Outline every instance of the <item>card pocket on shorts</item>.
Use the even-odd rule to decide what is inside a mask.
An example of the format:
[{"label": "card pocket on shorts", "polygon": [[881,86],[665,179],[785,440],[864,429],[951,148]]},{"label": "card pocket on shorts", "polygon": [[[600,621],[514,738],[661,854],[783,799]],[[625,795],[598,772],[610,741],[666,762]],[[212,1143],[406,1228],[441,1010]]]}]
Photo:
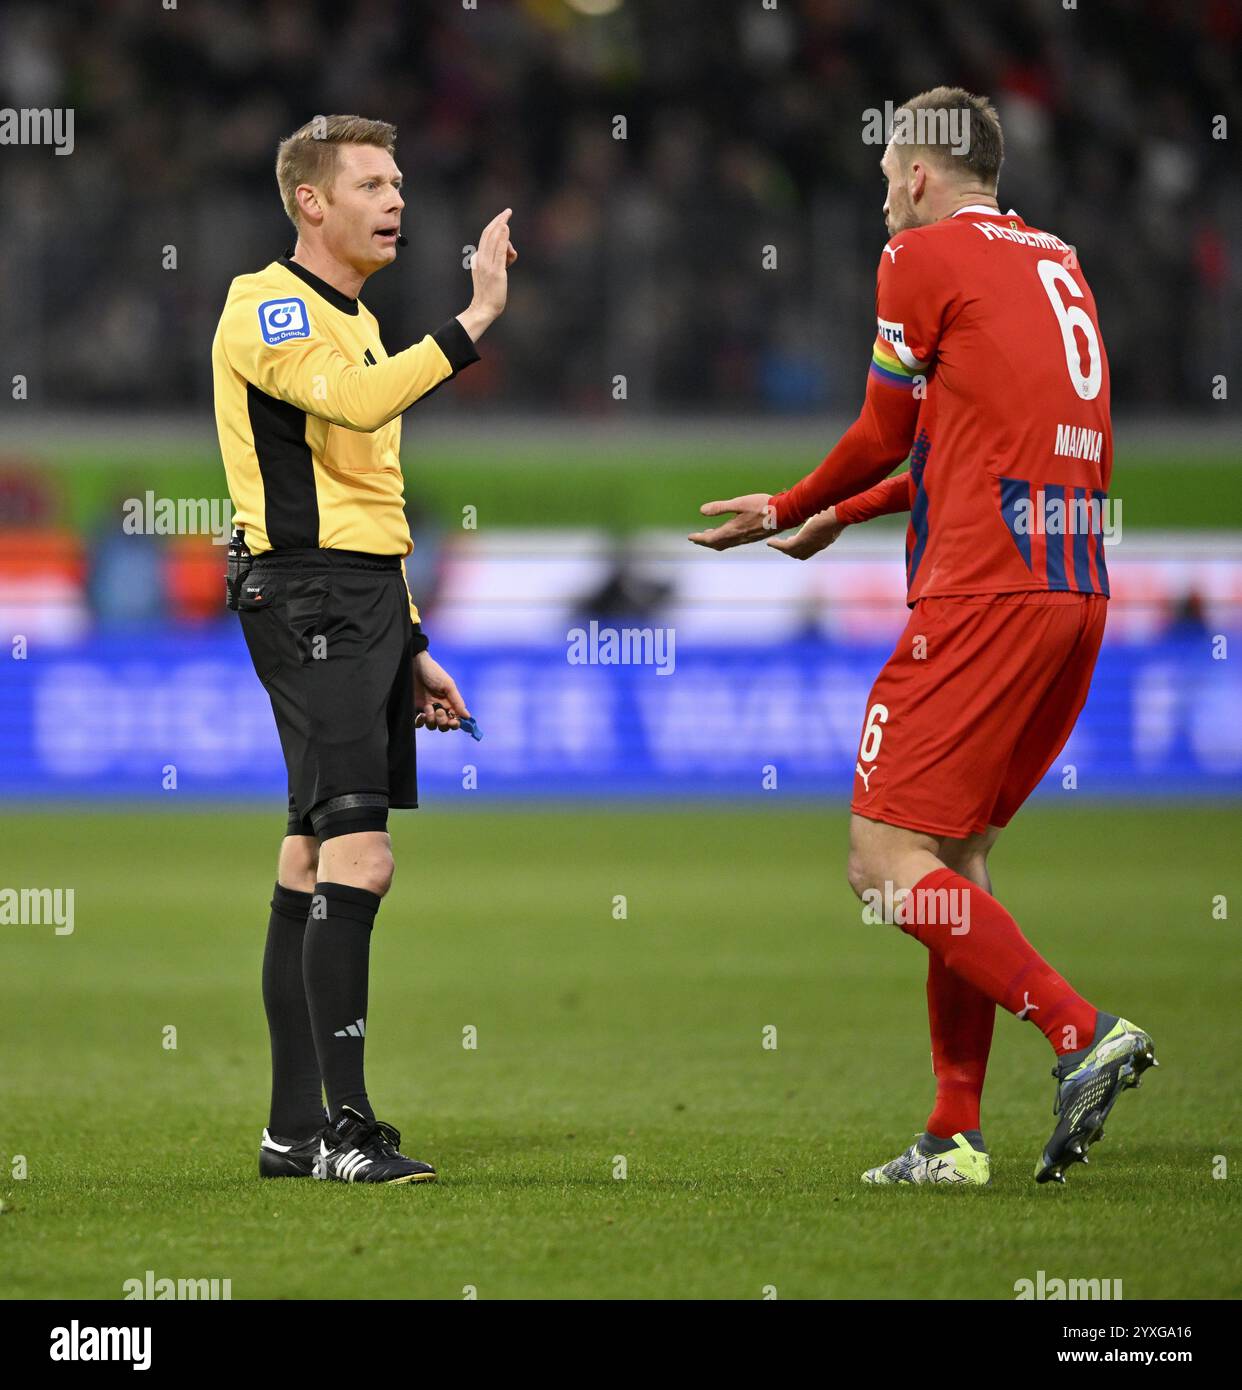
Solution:
[{"label": "card pocket on shorts", "polygon": [[295,641],[301,663],[328,659],[330,646],[325,615],[330,590],[328,576],[323,574],[305,576],[291,576],[285,583],[283,611],[287,629]]},{"label": "card pocket on shorts", "polygon": [[274,576],[257,576],[252,573],[243,583],[238,594],[238,611],[243,633],[256,674],[265,685],[281,666],[283,645],[279,623],[276,618],[276,602],[280,587],[278,579]]},{"label": "card pocket on shorts", "polygon": [[270,606],[275,597],[275,586],[249,578],[243,584],[238,596],[238,612],[259,611]]}]

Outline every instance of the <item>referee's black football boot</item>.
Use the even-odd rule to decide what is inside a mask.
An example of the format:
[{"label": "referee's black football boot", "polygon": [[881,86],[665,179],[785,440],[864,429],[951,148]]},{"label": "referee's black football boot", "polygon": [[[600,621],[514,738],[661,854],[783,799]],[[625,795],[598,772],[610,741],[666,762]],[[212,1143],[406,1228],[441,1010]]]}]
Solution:
[{"label": "referee's black football boot", "polygon": [[406,1157],[399,1152],[400,1134],[393,1126],[374,1120],[368,1120],[350,1106],[344,1106],[337,1120],[325,1128],[319,1142],[319,1155],[315,1163],[314,1176],[318,1179],[354,1183],[382,1183],[392,1185],[436,1181],[436,1172],[432,1165]]},{"label": "referee's black football boot", "polygon": [[320,1151],[322,1130],[307,1138],[296,1140],[273,1136],[266,1127],[263,1132],[259,1153],[259,1174],[261,1178],[312,1177]]},{"label": "referee's black football boot", "polygon": [[1148,1069],[1158,1065],[1151,1036],[1127,1020],[1101,1015],[1096,1039],[1086,1051],[1061,1058],[1052,1073],[1058,1084],[1054,1110],[1059,1120],[1035,1169],[1036,1182],[1065,1182],[1065,1169],[1075,1162],[1088,1163],[1087,1148],[1104,1137],[1104,1123],[1123,1090],[1138,1088],[1142,1074]]}]

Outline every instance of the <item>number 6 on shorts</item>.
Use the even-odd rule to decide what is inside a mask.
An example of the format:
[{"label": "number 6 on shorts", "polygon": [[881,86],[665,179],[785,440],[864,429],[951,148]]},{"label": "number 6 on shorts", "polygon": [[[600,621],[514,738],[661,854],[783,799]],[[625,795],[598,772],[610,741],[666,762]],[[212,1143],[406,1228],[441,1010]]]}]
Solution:
[{"label": "number 6 on shorts", "polygon": [[881,703],[876,703],[869,710],[865,724],[859,752],[859,761],[866,763],[875,762],[879,754],[883,733],[883,725],[888,721],[889,713],[887,706]]}]

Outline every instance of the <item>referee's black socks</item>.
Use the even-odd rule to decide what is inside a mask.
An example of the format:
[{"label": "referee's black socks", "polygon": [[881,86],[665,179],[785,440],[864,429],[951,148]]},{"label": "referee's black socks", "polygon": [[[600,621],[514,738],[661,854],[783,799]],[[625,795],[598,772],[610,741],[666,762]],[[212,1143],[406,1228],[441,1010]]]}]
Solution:
[{"label": "referee's black socks", "polygon": [[368,1119],[375,1119],[365,1090],[364,1071],[365,1020],[367,1011],[370,934],[382,898],[366,890],[348,885],[316,883],[308,917],[302,955],[303,980],[314,1042],[331,1117],[334,1121],[346,1104]]},{"label": "referee's black socks", "polygon": [[303,983],[303,945],[313,895],[275,884],[262,969],[262,989],[271,1042],[272,1086],[269,1133],[277,1138],[298,1140],[311,1137],[323,1127],[320,1068]]}]

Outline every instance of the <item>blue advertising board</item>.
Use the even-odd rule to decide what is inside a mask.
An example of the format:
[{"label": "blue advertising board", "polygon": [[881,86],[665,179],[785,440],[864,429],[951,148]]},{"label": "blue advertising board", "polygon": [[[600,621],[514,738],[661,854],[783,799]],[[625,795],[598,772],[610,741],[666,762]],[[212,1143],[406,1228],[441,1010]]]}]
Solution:
[{"label": "blue advertising board", "polygon": [[[485,734],[481,743],[460,735],[419,734],[420,785],[424,801],[471,798],[733,797],[777,793],[847,796],[870,685],[889,648],[801,641],[773,647],[678,645],[674,661],[662,665],[573,664],[564,644],[488,648],[437,645],[436,656],[454,674]],[[38,647],[0,667],[0,796],[7,802],[68,798],[281,800],[286,783],[271,712],[236,629],[224,624],[206,631],[166,630],[127,636],[97,635],[70,646]],[[1105,645],[1079,726],[1040,790],[1138,799],[1242,795],[1242,670],[1202,634],[1143,643]]]}]

